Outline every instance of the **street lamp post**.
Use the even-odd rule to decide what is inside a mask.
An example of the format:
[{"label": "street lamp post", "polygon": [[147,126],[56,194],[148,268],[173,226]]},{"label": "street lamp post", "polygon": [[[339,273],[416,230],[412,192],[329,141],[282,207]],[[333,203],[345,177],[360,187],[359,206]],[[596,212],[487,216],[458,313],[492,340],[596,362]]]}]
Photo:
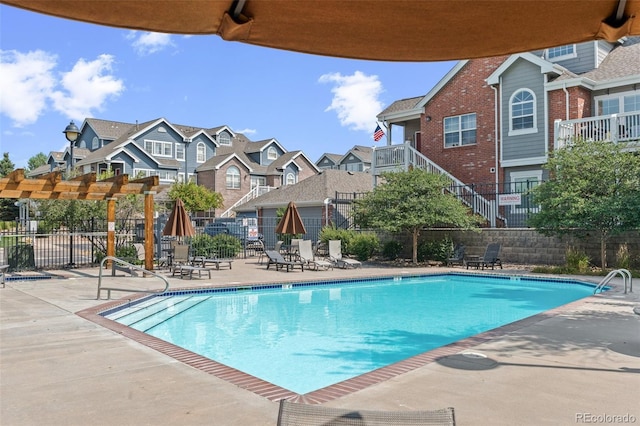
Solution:
[{"label": "street lamp post", "polygon": [[[66,138],[70,143],[70,156],[67,168],[67,179],[70,179],[73,170],[74,152],[74,145],[80,133],[78,128],[72,120],[63,132]],[[75,218],[71,217],[69,219],[69,242],[70,246],[69,253],[69,262],[67,266],[69,268],[75,268],[76,266],[75,262],[73,261],[74,243],[72,231],[72,222]],[[73,199],[71,202],[74,203]]]}]

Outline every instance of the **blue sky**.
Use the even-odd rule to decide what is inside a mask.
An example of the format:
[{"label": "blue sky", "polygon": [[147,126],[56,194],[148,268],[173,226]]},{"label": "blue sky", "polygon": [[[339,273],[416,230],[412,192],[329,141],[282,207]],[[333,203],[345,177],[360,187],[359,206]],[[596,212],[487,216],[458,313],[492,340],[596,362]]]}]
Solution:
[{"label": "blue sky", "polygon": [[[302,150],[315,162],[324,152],[343,154],[355,145],[372,146],[377,114],[396,100],[425,94],[454,66],[455,62],[408,63],[367,61],[325,57],[227,42],[216,36],[191,36],[151,33],[112,28],[57,18],[0,5],[0,153],[8,152],[16,167],[25,167],[28,159],[40,152],[62,151],[68,144],[62,132],[72,118],[79,126],[88,117],[135,123],[163,117],[174,123],[208,128],[225,125],[255,141],[276,138],[287,150]],[[394,132],[394,142],[401,142],[401,135]]]}]

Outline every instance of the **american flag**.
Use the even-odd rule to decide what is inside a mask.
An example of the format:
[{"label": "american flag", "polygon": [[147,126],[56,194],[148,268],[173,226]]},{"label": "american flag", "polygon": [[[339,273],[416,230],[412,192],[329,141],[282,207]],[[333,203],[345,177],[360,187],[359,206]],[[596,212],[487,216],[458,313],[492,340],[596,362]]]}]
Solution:
[{"label": "american flag", "polygon": [[384,135],[385,134],[384,132],[378,124],[376,127],[375,132],[374,130],[373,138],[375,142],[379,141]]}]

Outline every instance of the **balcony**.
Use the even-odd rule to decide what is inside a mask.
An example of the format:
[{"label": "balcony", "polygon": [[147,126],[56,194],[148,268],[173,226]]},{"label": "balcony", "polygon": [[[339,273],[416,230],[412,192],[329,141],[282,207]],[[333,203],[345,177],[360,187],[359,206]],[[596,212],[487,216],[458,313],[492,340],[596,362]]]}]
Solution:
[{"label": "balcony", "polygon": [[554,149],[560,149],[570,145],[573,141],[582,140],[596,141],[627,142],[634,143],[635,147],[640,147],[640,112],[635,112],[625,113],[569,120],[556,120],[554,123]]}]

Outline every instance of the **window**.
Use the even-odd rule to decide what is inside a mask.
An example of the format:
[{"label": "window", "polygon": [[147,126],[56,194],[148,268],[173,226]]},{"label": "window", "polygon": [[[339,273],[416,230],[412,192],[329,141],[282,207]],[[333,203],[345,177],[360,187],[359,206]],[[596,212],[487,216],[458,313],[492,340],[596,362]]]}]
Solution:
[{"label": "window", "polygon": [[231,145],[231,139],[228,133],[220,133],[218,137],[218,141],[220,145]]},{"label": "window", "polygon": [[251,179],[251,189],[252,189],[258,186],[266,186],[266,178],[262,176],[252,176]]},{"label": "window", "polygon": [[206,147],[204,143],[200,141],[197,145],[197,156],[196,161],[200,163],[202,163],[206,161]]},{"label": "window", "polygon": [[95,150],[99,148],[99,139],[96,137],[95,136],[92,140],[92,150]]},{"label": "window", "polygon": [[278,157],[278,153],[275,147],[272,146],[268,148],[267,153],[267,159],[272,160],[276,160]]},{"label": "window", "polygon": [[444,137],[445,147],[454,147],[464,145],[476,144],[476,113],[450,117],[446,117],[443,122],[444,126]]},{"label": "window", "polygon": [[553,61],[557,61],[572,58],[576,56],[575,49],[575,45],[571,44],[572,45],[558,46],[560,47],[551,48],[547,49],[547,54],[546,56],[548,60]]},{"label": "window", "polygon": [[157,141],[149,140],[144,140],[144,149],[149,153],[156,156],[170,157],[172,154],[172,142]]},{"label": "window", "polygon": [[175,182],[178,177],[177,172],[173,171],[134,168],[133,171],[133,175],[137,178],[147,177],[152,176],[158,176],[160,181],[165,182],[171,182],[171,183]]},{"label": "window", "polygon": [[286,174],[286,185],[292,185],[296,183],[296,179],[294,173],[290,173],[292,172]]},{"label": "window", "polygon": [[616,114],[620,112],[620,98],[616,97],[614,98],[610,98],[602,99],[598,101],[598,115],[605,115]]},{"label": "window", "polygon": [[515,92],[512,96],[510,102],[510,113],[511,117],[510,122],[511,126],[510,130],[510,134],[532,133],[538,131],[535,127],[535,105],[536,103],[534,93],[527,89],[523,89]]},{"label": "window", "polygon": [[240,173],[239,169],[235,166],[231,166],[227,169],[226,176],[226,187],[229,189],[240,189]]},{"label": "window", "polygon": [[175,147],[176,159],[180,161],[184,161],[185,159],[185,154],[184,145],[181,143],[176,143]]}]

